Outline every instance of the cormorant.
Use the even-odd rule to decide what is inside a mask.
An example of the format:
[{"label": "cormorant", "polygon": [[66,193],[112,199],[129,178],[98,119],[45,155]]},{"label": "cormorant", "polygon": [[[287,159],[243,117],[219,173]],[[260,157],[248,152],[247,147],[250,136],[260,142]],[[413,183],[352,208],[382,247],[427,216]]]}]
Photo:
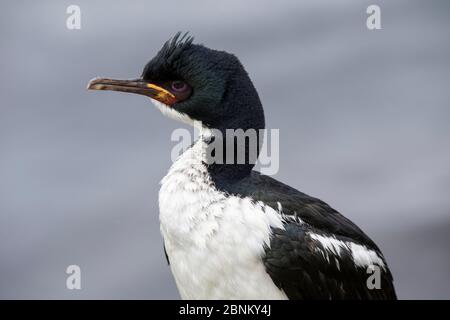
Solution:
[{"label": "cormorant", "polygon": [[[258,130],[265,128],[264,112],[257,92],[244,68],[236,56],[223,51],[218,51],[193,43],[193,37],[177,33],[146,65],[140,78],[132,80],[92,79],[87,89],[122,91],[148,96],[164,114],[190,124],[201,122],[203,135],[175,161],[162,181],[159,195],[160,227],[164,240],[166,255],[182,299],[396,299],[392,276],[385,259],[376,244],[357,226],[323,201],[305,194],[270,177],[253,170],[254,162],[250,162],[250,146],[245,145],[245,162],[209,161],[207,151],[212,142],[219,142],[217,133],[223,133],[221,144],[236,147],[237,140],[224,138],[227,129]],[[372,272],[378,272],[379,288],[367,285]],[[258,138],[258,151],[261,142]]]}]

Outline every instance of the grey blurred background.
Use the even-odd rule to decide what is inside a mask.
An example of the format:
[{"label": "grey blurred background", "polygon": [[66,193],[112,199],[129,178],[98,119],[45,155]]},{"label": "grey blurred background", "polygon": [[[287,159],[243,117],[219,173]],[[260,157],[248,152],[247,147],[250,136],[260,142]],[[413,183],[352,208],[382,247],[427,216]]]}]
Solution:
[{"label": "grey blurred background", "polygon": [[[234,53],[241,59],[259,91],[264,104],[269,128],[280,128],[281,143],[280,170],[276,178],[327,202],[358,224],[379,244],[390,264],[400,298],[450,298],[450,73],[450,1],[238,1],[132,1],[125,3],[78,1],[16,1],[2,4],[0,12],[0,298],[57,298],[68,299],[115,298],[162,299],[179,297],[164,256],[158,221],[158,183],[170,166],[171,132],[183,125],[162,116],[145,97],[106,92],[86,92],[86,83],[94,76],[135,77],[166,40],[179,30],[190,31],[198,42]],[[369,31],[366,27],[366,7],[371,4],[381,5],[383,30]],[[70,264],[80,265],[82,272],[82,290],[67,291],[65,269]],[[71,3],[81,6],[82,30],[66,29],[66,9]]]}]

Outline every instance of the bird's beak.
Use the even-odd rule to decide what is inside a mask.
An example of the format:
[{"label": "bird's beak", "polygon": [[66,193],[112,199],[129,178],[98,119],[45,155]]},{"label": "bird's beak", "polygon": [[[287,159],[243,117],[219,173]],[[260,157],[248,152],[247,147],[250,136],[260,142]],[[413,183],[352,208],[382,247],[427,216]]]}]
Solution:
[{"label": "bird's beak", "polygon": [[87,87],[88,90],[107,90],[125,92],[138,94],[147,96],[151,98],[159,101],[167,105],[173,105],[176,101],[176,97],[172,93],[165,89],[155,84],[149,82],[142,79],[124,80],[119,80],[103,78],[93,78],[89,83]]}]

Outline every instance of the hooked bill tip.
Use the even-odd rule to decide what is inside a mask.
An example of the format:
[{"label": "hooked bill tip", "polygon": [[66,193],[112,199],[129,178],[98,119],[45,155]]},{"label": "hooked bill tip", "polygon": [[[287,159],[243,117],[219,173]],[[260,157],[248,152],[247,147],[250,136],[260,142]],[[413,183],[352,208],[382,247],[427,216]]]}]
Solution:
[{"label": "hooked bill tip", "polygon": [[88,82],[86,89],[89,90],[91,90],[100,89],[101,85],[99,85],[100,80],[103,79],[100,77],[96,77],[92,79]]}]

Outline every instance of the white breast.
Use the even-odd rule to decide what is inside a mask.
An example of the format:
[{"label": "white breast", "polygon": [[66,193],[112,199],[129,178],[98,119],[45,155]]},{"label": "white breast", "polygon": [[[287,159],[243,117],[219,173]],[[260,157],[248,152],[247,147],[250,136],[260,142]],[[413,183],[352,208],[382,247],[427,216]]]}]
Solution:
[{"label": "white breast", "polygon": [[270,245],[271,226],[282,228],[280,213],[260,203],[254,203],[251,199],[227,196],[213,186],[204,163],[206,143],[201,138],[174,163],[166,177],[162,180],[159,198],[161,229],[172,272],[176,281],[182,299],[287,299],[286,295],[276,287],[266,272],[261,260],[264,250],[264,245]]}]

